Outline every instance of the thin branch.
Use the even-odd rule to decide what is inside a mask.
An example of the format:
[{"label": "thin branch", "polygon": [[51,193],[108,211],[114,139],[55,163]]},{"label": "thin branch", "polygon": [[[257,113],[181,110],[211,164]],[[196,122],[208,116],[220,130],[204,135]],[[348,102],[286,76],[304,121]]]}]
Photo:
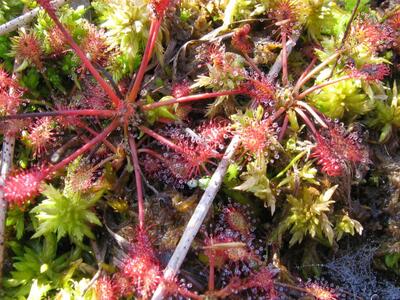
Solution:
[{"label": "thin branch", "polygon": [[[30,22],[35,18],[41,8],[38,7],[4,24],[0,25],[0,36],[3,35],[7,34],[14,31]],[[52,2],[52,4],[54,8],[58,8],[63,5],[66,1],[67,0],[56,0]]]},{"label": "thin branch", "polygon": [[[346,29],[344,35],[342,39],[341,44],[339,49],[342,50],[349,34],[350,34],[351,25],[356,15],[356,13],[360,4],[361,0],[357,0],[357,1],[353,9],[352,14],[346,27]],[[331,71],[330,75],[328,78],[328,79],[332,77],[334,75],[335,69],[337,65],[339,60],[339,55],[336,59]]]},{"label": "thin branch", "polygon": [[282,76],[282,82],[283,86],[287,86],[288,84],[288,62],[287,43],[287,34],[285,30],[282,34]]},{"label": "thin branch", "polygon": [[[5,135],[3,141],[1,157],[0,176],[0,186],[4,186],[5,181],[8,174],[12,167],[13,161],[14,152],[15,144],[15,135]],[[4,260],[5,240],[6,220],[7,214],[8,204],[4,197],[4,191],[0,189],[0,288],[2,280]],[[16,79],[19,74],[14,71],[17,70],[21,63],[19,59],[14,60],[14,68],[13,78]],[[11,95],[14,93],[14,88],[11,87],[9,91]]]},{"label": "thin branch", "polygon": [[[216,170],[211,178],[207,188],[204,193],[185,229],[185,230],[168,264],[164,271],[164,281],[171,280],[176,275],[186,256],[194,239],[204,220],[222,183],[224,177],[228,166],[239,144],[239,137],[234,135],[225,153]],[[162,300],[165,289],[165,285],[161,283],[153,295],[152,300]]]},{"label": "thin branch", "polygon": [[273,80],[277,77],[281,70],[282,69],[283,57],[286,56],[288,57],[291,52],[296,44],[297,41],[300,36],[300,32],[296,31],[287,42],[286,45],[286,54],[282,53],[285,51],[281,50],[281,51],[275,62],[271,68],[270,69],[268,75],[269,80]]}]

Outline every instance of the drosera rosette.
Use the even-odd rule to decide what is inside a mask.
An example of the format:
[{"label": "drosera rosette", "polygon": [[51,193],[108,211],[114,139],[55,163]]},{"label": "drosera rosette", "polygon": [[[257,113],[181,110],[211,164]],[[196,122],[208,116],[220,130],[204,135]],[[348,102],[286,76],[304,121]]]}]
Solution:
[{"label": "drosera rosette", "polygon": [[317,163],[322,167],[322,171],[331,176],[341,176],[356,169],[360,170],[367,169],[370,163],[369,154],[362,142],[362,137],[356,132],[349,132],[342,126],[338,124],[333,124],[328,130],[324,130],[322,133],[315,136],[316,140],[316,144],[312,151],[311,157],[317,159]]}]

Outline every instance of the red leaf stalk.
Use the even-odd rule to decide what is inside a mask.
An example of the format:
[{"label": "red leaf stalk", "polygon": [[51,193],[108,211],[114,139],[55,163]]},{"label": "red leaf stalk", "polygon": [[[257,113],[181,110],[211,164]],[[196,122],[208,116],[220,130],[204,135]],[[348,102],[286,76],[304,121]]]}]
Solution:
[{"label": "red leaf stalk", "polygon": [[69,45],[70,45],[76,54],[81,60],[82,62],[96,80],[102,87],[117,108],[121,107],[124,103],[119,98],[110,85],[103,79],[99,73],[92,64],[85,54],[75,42],[72,37],[59,20],[54,10],[48,0],[38,0],[39,4],[43,7],[51,18],[53,20],[64,36]]},{"label": "red leaf stalk", "polygon": [[43,117],[62,116],[89,116],[102,117],[106,118],[115,117],[116,111],[112,110],[108,110],[86,109],[82,109],[80,110],[63,110],[53,111],[41,112],[29,113],[10,115],[5,116],[0,118],[2,120],[18,119],[35,118]]},{"label": "red leaf stalk", "polygon": [[205,93],[194,95],[186,96],[178,98],[174,98],[169,100],[156,102],[151,104],[143,105],[142,108],[144,111],[151,110],[158,107],[165,106],[173,105],[179,103],[184,103],[188,102],[201,100],[218,97],[220,96],[235,95],[243,93],[245,91],[242,89],[233,89],[235,90]]},{"label": "red leaf stalk", "polygon": [[111,124],[107,127],[105,128],[103,132],[99,134],[94,138],[77,150],[72,154],[57,164],[49,168],[48,174],[54,173],[55,172],[64,167],[81,155],[92,148],[92,147],[100,142],[104,141],[111,132],[118,127],[119,123],[119,119],[114,119]]},{"label": "red leaf stalk", "polygon": [[140,89],[146,69],[150,60],[155,44],[159,30],[162,20],[162,18],[158,19],[152,19],[150,28],[149,37],[138,72],[137,72],[133,87],[126,98],[128,102],[134,102],[136,99]]},{"label": "red leaf stalk", "polygon": [[141,177],[140,167],[138,157],[137,149],[135,141],[131,134],[129,135],[128,139],[131,152],[131,156],[134,169],[135,175],[137,194],[138,207],[139,223],[139,228],[140,230],[144,230],[144,225],[145,217],[144,206],[143,187]]}]

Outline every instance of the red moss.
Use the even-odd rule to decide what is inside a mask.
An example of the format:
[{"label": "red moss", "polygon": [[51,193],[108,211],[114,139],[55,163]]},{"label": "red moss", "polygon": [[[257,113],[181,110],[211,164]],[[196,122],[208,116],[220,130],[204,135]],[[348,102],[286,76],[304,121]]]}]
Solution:
[{"label": "red moss", "polygon": [[252,51],[253,47],[253,45],[248,36],[249,32],[250,32],[251,28],[249,24],[245,24],[235,30],[231,41],[234,48],[243,53],[248,54]]},{"label": "red moss", "polygon": [[13,205],[22,206],[40,193],[41,184],[47,175],[47,169],[42,167],[37,167],[32,169],[29,171],[23,171],[14,175],[11,175],[6,178],[4,185],[1,189],[4,193],[5,200]]}]

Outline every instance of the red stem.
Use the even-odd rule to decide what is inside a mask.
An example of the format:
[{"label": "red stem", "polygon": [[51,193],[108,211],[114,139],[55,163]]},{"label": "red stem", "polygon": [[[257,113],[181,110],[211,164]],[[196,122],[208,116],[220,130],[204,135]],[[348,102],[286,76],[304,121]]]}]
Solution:
[{"label": "red stem", "polygon": [[64,159],[60,162],[50,167],[46,175],[50,174],[57,171],[67,165],[75,159],[84,153],[92,148],[93,146],[106,139],[107,136],[115,129],[116,129],[119,124],[119,120],[115,118],[109,126],[105,128],[103,132],[99,134],[94,138],[88,142],[69,156]]},{"label": "red stem", "polygon": [[309,128],[313,133],[315,135],[317,135],[318,134],[316,129],[312,122],[311,121],[302,110],[298,108],[294,108],[294,109],[300,116]]},{"label": "red stem", "polygon": [[295,98],[298,100],[300,100],[304,98],[309,94],[317,90],[327,86],[330,85],[337,83],[341,81],[347,80],[352,78],[352,76],[351,75],[347,75],[342,77],[328,81],[324,83],[319,84],[309,88],[300,94]]},{"label": "red stem", "polygon": [[309,73],[316,63],[318,59],[317,57],[313,57],[312,61],[311,62],[300,76],[298,79],[299,82],[301,80]]},{"label": "red stem", "polygon": [[298,79],[296,84],[293,89],[293,94],[296,95],[297,95],[300,88],[302,86],[309,80],[317,73],[319,72],[327,65],[337,57],[339,56],[341,52],[339,51],[326,58],[323,62],[322,62],[314,68],[308,72],[309,73],[303,76],[303,77]]},{"label": "red stem", "polygon": [[283,123],[281,127],[281,130],[278,137],[278,141],[280,142],[284,139],[283,138],[288,126],[288,115],[285,115],[285,117]]},{"label": "red stem", "polygon": [[262,77],[263,75],[262,71],[261,71],[255,63],[253,59],[250,57],[249,57],[247,53],[243,53],[244,58],[245,58],[248,63],[257,73],[259,75]]},{"label": "red stem", "polygon": [[287,49],[287,44],[286,46],[287,40],[287,35],[286,31],[282,31],[282,82],[284,86],[287,86],[288,82],[288,63],[287,58],[288,60]]},{"label": "red stem", "polygon": [[27,113],[12,115],[8,115],[0,118],[2,120],[17,119],[34,118],[38,117],[57,116],[91,116],[102,117],[106,118],[113,117],[116,115],[116,111],[112,110],[107,110],[87,109],[83,109],[79,110],[69,110],[51,111],[41,112]]},{"label": "red stem", "polygon": [[162,18],[158,19],[152,19],[151,24],[149,31],[149,36],[140,66],[135,79],[134,84],[132,88],[127,97],[127,102],[134,102],[136,99],[139,92],[146,69],[151,58],[152,53],[154,48],[156,39],[158,35],[159,30],[162,20]]},{"label": "red stem", "polygon": [[270,116],[267,120],[269,123],[270,124],[274,122],[281,114],[285,112],[286,109],[284,107],[280,107],[274,114]]},{"label": "red stem", "polygon": [[128,139],[131,152],[131,156],[134,169],[135,177],[137,192],[138,210],[139,220],[139,226],[140,230],[144,230],[144,225],[145,217],[144,206],[143,187],[142,183],[140,167],[138,157],[137,149],[135,141],[132,135],[128,135]]},{"label": "red stem", "polygon": [[298,106],[300,106],[307,110],[314,118],[320,125],[326,128],[328,128],[327,124],[325,122],[315,110],[313,107],[312,107],[307,103],[303,101],[297,101],[296,104]]},{"label": "red stem", "polygon": [[184,150],[180,147],[172,142],[166,138],[158,134],[152,130],[144,126],[140,125],[139,127],[138,125],[139,130],[152,137],[164,145],[170,148],[179,153],[184,153]]},{"label": "red stem", "polygon": [[215,254],[213,250],[210,251],[212,252],[211,255],[209,257],[209,272],[208,289],[209,291],[213,291],[215,288]]},{"label": "red stem", "polygon": [[69,32],[65,28],[61,23],[53,10],[49,10],[42,6],[46,11],[51,18],[53,20],[64,36],[69,45],[70,45],[76,54],[81,60],[82,62],[96,80],[102,87],[117,108],[121,107],[124,103],[119,98],[110,85],[108,85],[83,52],[73,39]]},{"label": "red stem", "polygon": [[158,107],[172,105],[178,103],[184,103],[188,102],[201,100],[218,97],[220,96],[233,95],[244,93],[244,89],[236,89],[234,90],[226,91],[212,92],[193,95],[176,98],[164,101],[161,101],[141,106],[143,107],[141,108],[145,111],[153,109]]},{"label": "red stem", "polygon": [[[204,297],[201,296],[184,288],[180,287],[177,288],[179,294],[182,296],[186,297],[188,299],[200,300],[204,300]],[[175,294],[176,291],[174,290],[170,292],[173,294]]]},{"label": "red stem", "polygon": [[138,153],[145,153],[150,155],[158,159],[163,162],[166,162],[166,159],[161,155],[153,150],[146,148],[142,148],[138,150]]},{"label": "red stem", "polygon": [[[99,135],[99,133],[92,129],[83,122],[81,121],[80,121],[76,124],[80,127],[84,129],[94,136],[96,136],[95,137]],[[117,148],[111,143],[107,140],[105,139],[103,142],[112,152],[116,154],[117,152]]]}]

